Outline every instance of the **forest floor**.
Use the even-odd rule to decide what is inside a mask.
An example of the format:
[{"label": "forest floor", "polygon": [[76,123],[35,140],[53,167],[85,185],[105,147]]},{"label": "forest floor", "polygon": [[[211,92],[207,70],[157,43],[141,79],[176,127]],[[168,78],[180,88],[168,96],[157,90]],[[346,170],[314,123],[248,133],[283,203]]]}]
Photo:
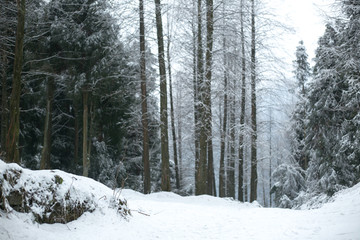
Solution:
[{"label": "forest floor", "polygon": [[[228,199],[222,199],[204,195],[198,196],[182,197],[173,193],[162,192],[146,195],[130,190],[121,190],[121,196],[127,200],[128,207],[132,210],[132,215],[125,219],[113,209],[106,207],[97,208],[93,213],[85,213],[77,220],[64,224],[39,224],[33,222],[30,214],[14,212],[10,213],[0,212],[0,240],[33,240],[37,239],[58,240],[93,240],[109,239],[113,240],[122,239],[132,240],[147,239],[247,239],[302,240],[306,239],[327,240],[360,240],[360,183],[354,187],[338,193],[331,202],[324,204],[320,209],[304,210],[295,210],[272,208],[263,208],[257,204],[242,203]],[[104,197],[113,191],[103,186],[104,190]],[[84,181],[84,188],[89,187],[90,181]],[[102,191],[98,184],[94,190]],[[103,195],[102,192],[96,197]]]}]

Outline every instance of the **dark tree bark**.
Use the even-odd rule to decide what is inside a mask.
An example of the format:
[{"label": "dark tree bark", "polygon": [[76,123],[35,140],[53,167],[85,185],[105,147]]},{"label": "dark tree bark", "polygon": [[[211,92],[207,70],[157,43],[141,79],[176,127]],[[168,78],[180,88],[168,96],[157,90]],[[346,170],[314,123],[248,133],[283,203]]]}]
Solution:
[{"label": "dark tree bark", "polygon": [[[220,143],[220,158],[219,179],[219,197],[226,197],[226,178],[225,157],[225,151],[227,127],[228,104],[228,85],[227,62],[227,47],[225,33],[223,33],[223,59],[224,73],[223,71],[224,77],[224,93],[223,112],[223,116],[221,132]],[[225,3],[223,3],[223,14],[225,14]],[[225,29],[225,19],[224,17],[223,23]]]},{"label": "dark tree bark", "polygon": [[197,16],[198,20],[197,25],[198,25],[197,38],[197,95],[198,93],[197,100],[197,110],[199,118],[198,126],[196,126],[199,130],[199,160],[196,167],[196,184],[195,195],[207,194],[207,138],[205,130],[204,116],[205,112],[203,101],[204,97],[204,65],[202,39],[202,0],[198,0],[197,9],[198,9]]},{"label": "dark tree bark", "polygon": [[157,30],[158,50],[158,55],[160,78],[160,107],[161,141],[161,164],[162,174],[161,187],[163,191],[171,191],[170,178],[169,157],[168,134],[168,123],[167,100],[167,87],[166,76],[165,55],[164,50],[163,31],[161,11],[161,7],[160,0],[155,0],[156,26]]},{"label": "dark tree bark", "polygon": [[79,125],[79,120],[78,107],[75,100],[73,101],[74,121],[74,132],[75,130],[74,139],[74,160],[73,164],[74,168],[77,164],[81,163],[79,161]]},{"label": "dark tree bark", "polygon": [[223,119],[221,133],[220,155],[220,159],[219,180],[219,196],[222,197],[226,197],[226,183],[225,164],[225,139],[227,131],[227,114],[228,116],[227,110],[228,106],[227,99],[227,74],[225,69],[224,71],[224,98],[223,115]]},{"label": "dark tree bark", "polygon": [[140,28],[140,64],[141,84],[141,88],[142,110],[142,121],[143,143],[143,152],[142,156],[144,172],[143,178],[144,188],[144,194],[148,194],[151,192],[150,175],[150,165],[149,142],[148,118],[147,98],[146,77],[146,68],[145,45],[145,34],[144,11],[144,7],[143,0],[139,0]]},{"label": "dark tree bark", "polygon": [[[182,177],[182,120],[181,122],[182,116],[182,110],[178,100],[177,112],[178,111],[177,123],[178,129],[178,135],[177,139],[178,143],[178,152],[179,162],[178,160],[179,168],[178,166],[179,176],[180,182],[179,183],[181,189]],[[179,89],[177,92],[177,99],[182,99],[181,89],[177,88]]]},{"label": "dark tree bark", "polygon": [[8,107],[7,80],[7,65],[8,63],[7,58],[7,54],[4,48],[1,53],[2,53],[2,74],[1,78],[2,90],[1,95],[2,93],[1,104],[1,150],[1,154],[2,158],[4,153],[5,155],[6,149],[6,139],[8,127]]},{"label": "dark tree bark", "polygon": [[204,87],[205,87],[204,92],[204,102],[203,104],[205,107],[204,121],[205,125],[205,132],[207,144],[207,157],[208,171],[207,175],[208,189],[208,194],[214,195],[214,183],[215,185],[213,162],[213,156],[212,133],[212,121],[211,98],[211,90],[212,68],[213,41],[214,21],[214,17],[213,0],[207,0],[206,3],[207,20],[206,23],[207,32],[206,45],[206,75]]},{"label": "dark tree bark", "polygon": [[229,112],[229,130],[230,134],[229,145],[230,150],[229,154],[228,173],[227,179],[228,177],[228,182],[227,193],[228,197],[236,198],[235,197],[235,158],[236,160],[235,151],[235,93],[234,91],[235,87],[235,83],[233,82],[232,86],[231,84],[232,90],[230,96],[229,103],[230,101]]},{"label": "dark tree bark", "polygon": [[40,169],[50,169],[51,167],[50,163],[51,147],[52,124],[52,115],[53,101],[55,86],[54,80],[53,76],[48,78],[47,87],[47,98],[46,113],[44,131],[43,147],[41,157],[40,165]]},{"label": "dark tree bark", "polygon": [[88,124],[88,106],[89,90],[89,86],[87,85],[85,85],[82,90],[83,100],[83,147],[82,151],[83,163],[83,176],[88,177],[90,166],[90,158],[88,154]]},{"label": "dark tree bark", "polygon": [[258,180],[257,171],[257,130],[256,97],[256,53],[255,30],[255,0],[252,0],[251,3],[251,125],[252,129],[251,138],[251,169],[250,192],[250,202],[257,200],[257,184]]},{"label": "dark tree bark", "polygon": [[244,25],[244,4],[243,0],[241,0],[241,13],[240,20],[241,24],[240,28],[241,40],[241,58],[242,62],[241,83],[241,100],[240,127],[241,125],[239,140],[239,155],[238,157],[239,161],[238,168],[239,166],[238,189],[238,201],[245,201],[244,196],[244,173],[243,175],[244,167],[244,140],[245,130],[244,126],[245,122],[245,112],[246,90],[246,71],[245,48]]},{"label": "dark tree bark", "polygon": [[16,35],[14,67],[13,78],[12,91],[10,101],[10,120],[9,127],[7,135],[6,148],[6,162],[14,162],[20,164],[19,145],[20,112],[20,104],[21,82],[21,78],[23,55],[24,32],[25,18],[25,0],[17,0],[17,6],[18,14]]}]

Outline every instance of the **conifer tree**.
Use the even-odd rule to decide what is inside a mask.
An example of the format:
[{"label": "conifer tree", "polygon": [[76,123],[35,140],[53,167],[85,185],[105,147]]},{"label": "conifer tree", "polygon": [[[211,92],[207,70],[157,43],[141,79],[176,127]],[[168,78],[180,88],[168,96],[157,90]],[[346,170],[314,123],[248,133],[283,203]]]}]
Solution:
[{"label": "conifer tree", "polygon": [[307,59],[308,57],[303,41],[300,41],[298,46],[296,50],[296,59],[293,63],[295,68],[294,72],[298,85],[298,89],[297,94],[299,99],[292,117],[293,125],[294,136],[293,149],[293,156],[296,162],[305,170],[308,166],[308,157],[305,151],[304,147],[304,143],[306,135],[305,128],[305,118],[306,88],[306,84],[310,75],[310,66]]}]

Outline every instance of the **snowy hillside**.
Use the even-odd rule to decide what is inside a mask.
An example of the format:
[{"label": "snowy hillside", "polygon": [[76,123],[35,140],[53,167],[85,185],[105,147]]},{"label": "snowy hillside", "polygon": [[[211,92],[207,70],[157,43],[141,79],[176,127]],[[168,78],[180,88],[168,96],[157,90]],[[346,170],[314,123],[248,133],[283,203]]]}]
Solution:
[{"label": "snowy hillside", "polygon": [[[350,189],[345,190],[336,195],[333,202],[325,204],[322,208],[313,210],[296,210],[263,208],[256,204],[241,203],[227,199],[223,199],[207,196],[182,197],[172,193],[163,192],[146,195],[130,190],[121,191],[121,197],[127,199],[128,205],[132,212],[132,217],[125,219],[106,203],[112,197],[114,192],[101,184],[83,177],[77,176],[77,188],[92,192],[95,205],[95,209],[92,213],[86,212],[77,220],[64,224],[42,224],[34,223],[30,214],[14,212],[10,213],[0,212],[0,240],[25,240],[45,239],[49,240],[80,239],[88,240],[95,239],[218,239],[302,239],[354,239],[360,239],[360,184]],[[55,172],[65,181],[70,180],[75,176],[59,171],[33,171],[22,169],[23,173],[33,180],[42,181],[47,178],[51,178]],[[0,164],[0,172],[9,165]]]}]

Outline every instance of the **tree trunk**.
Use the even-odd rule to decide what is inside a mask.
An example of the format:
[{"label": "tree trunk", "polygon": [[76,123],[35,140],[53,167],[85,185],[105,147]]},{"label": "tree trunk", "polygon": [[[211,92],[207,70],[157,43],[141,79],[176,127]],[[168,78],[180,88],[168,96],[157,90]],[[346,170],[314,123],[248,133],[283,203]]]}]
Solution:
[{"label": "tree trunk", "polygon": [[141,84],[141,88],[142,110],[142,121],[143,143],[143,154],[142,156],[144,172],[143,180],[144,186],[144,194],[148,194],[151,192],[150,173],[150,165],[149,142],[148,118],[147,102],[147,98],[146,77],[146,67],[145,44],[145,34],[144,11],[144,7],[143,0],[139,0],[140,28],[140,64]]},{"label": "tree trunk", "polygon": [[170,178],[169,157],[168,134],[168,123],[167,100],[167,87],[166,76],[165,55],[164,50],[163,31],[161,11],[161,7],[160,0],[155,0],[155,6],[157,35],[158,45],[158,55],[160,78],[160,107],[161,141],[161,162],[162,174],[161,187],[163,191],[171,191]]},{"label": "tree trunk", "polygon": [[205,112],[204,117],[206,141],[207,142],[208,174],[207,172],[208,178],[208,194],[213,195],[213,191],[214,187],[213,186],[215,181],[214,177],[213,160],[212,132],[212,121],[211,98],[211,90],[212,68],[213,34],[214,27],[213,24],[213,0],[207,0],[206,3],[207,20],[206,23],[207,30],[206,53],[206,76],[204,94],[204,101],[203,105],[205,106]]},{"label": "tree trunk", "polygon": [[[208,184],[208,194],[214,196],[216,196],[215,177],[214,171],[213,150],[212,135],[208,141],[207,151],[208,151],[208,173],[207,172],[208,180],[207,178]],[[211,128],[210,131],[211,132],[212,132]]]},{"label": "tree trunk", "polygon": [[[219,180],[219,197],[226,197],[226,181],[225,156],[225,148],[227,128],[228,96],[228,85],[227,62],[227,46],[226,41],[225,32],[223,32],[223,62],[224,72],[223,70],[224,78],[224,86],[223,119],[220,140],[220,157]],[[225,1],[223,4],[223,13],[225,17],[225,3]],[[223,19],[223,24],[224,26],[223,31],[225,31],[225,18],[224,16]]]},{"label": "tree trunk", "polygon": [[176,189],[180,189],[179,166],[178,161],[177,146],[176,131],[175,126],[174,107],[173,101],[172,86],[171,64],[170,51],[170,44],[171,42],[170,37],[170,33],[168,37],[167,50],[168,67],[169,81],[170,101],[171,120],[171,124],[173,141],[173,151],[175,167]]},{"label": "tree trunk", "polygon": [[198,127],[199,131],[199,159],[197,167],[196,178],[196,186],[195,193],[196,195],[207,194],[207,138],[205,129],[206,129],[204,120],[205,118],[205,107],[203,103],[204,99],[204,66],[203,57],[202,34],[202,0],[198,0],[198,10],[197,14],[198,20],[197,45],[197,89],[198,97],[197,101],[199,117]]},{"label": "tree trunk", "polygon": [[270,121],[269,132],[269,207],[272,207],[272,198],[271,194],[272,182],[272,110],[270,107],[269,112]]},{"label": "tree trunk", "polygon": [[241,0],[241,13],[240,20],[241,24],[240,28],[241,40],[241,56],[242,62],[241,85],[241,102],[240,125],[239,148],[239,162],[238,166],[239,166],[238,189],[238,201],[245,201],[244,196],[244,160],[245,150],[244,145],[245,125],[244,127],[245,121],[245,117],[246,85],[246,68],[245,51],[245,47],[244,24],[244,16],[243,18],[244,5],[243,0]]},{"label": "tree trunk", "polygon": [[1,80],[2,85],[1,112],[1,153],[1,157],[6,157],[2,155],[4,155],[6,151],[6,139],[8,127],[8,113],[7,84],[7,64],[8,64],[6,51],[3,48],[2,53],[2,82]]},{"label": "tree trunk", "polygon": [[89,87],[88,85],[84,86],[84,87],[82,91],[83,97],[83,147],[82,151],[83,157],[83,176],[88,177],[90,166],[90,159],[88,155],[88,103]]},{"label": "tree trunk", "polygon": [[235,95],[234,91],[235,87],[234,83],[232,87],[233,90],[230,94],[230,106],[229,111],[230,109],[229,118],[229,123],[230,139],[229,143],[230,147],[229,160],[228,166],[229,164],[228,175],[228,197],[231,197],[235,199],[235,157],[236,159],[235,152]]},{"label": "tree trunk", "polygon": [[78,107],[76,103],[75,102],[75,98],[73,101],[74,121],[74,132],[75,130],[74,139],[74,160],[73,165],[74,167],[78,165],[76,164],[79,164],[79,128],[79,120]]},{"label": "tree trunk", "polygon": [[13,74],[13,78],[12,91],[10,101],[10,122],[8,131],[7,135],[6,148],[6,162],[14,162],[20,164],[19,147],[19,139],[20,117],[20,104],[21,82],[21,78],[23,55],[24,32],[25,18],[25,0],[18,0],[17,3],[18,14],[16,35],[15,50],[14,69]]},{"label": "tree trunk", "polygon": [[182,183],[181,185],[182,179],[182,140],[182,120],[181,122],[182,116],[182,109],[179,103],[179,99],[182,99],[181,88],[178,87],[177,96],[177,104],[178,115],[177,119],[178,131],[178,138],[177,138],[179,149],[178,148],[179,158],[179,168],[178,166],[179,174],[179,179],[180,189],[182,185]]},{"label": "tree trunk", "polygon": [[250,193],[250,202],[257,200],[257,184],[258,180],[257,171],[257,131],[256,98],[256,54],[255,31],[255,0],[252,0],[251,15],[251,125],[252,129],[251,140],[251,170]]},{"label": "tree trunk", "polygon": [[[198,187],[199,180],[198,182],[199,167],[200,145],[199,139],[200,135],[200,120],[199,111],[200,113],[199,106],[200,99],[199,96],[199,82],[198,84],[199,77],[197,59],[200,57],[196,54],[199,49],[197,47],[197,38],[199,37],[196,32],[196,29],[194,21],[192,21],[193,35],[193,87],[194,95],[193,93],[194,101],[194,144],[195,150],[194,148],[195,166],[195,192]],[[195,1],[193,1],[194,5],[193,4],[194,9],[196,8],[195,3]]]},{"label": "tree trunk", "polygon": [[51,146],[52,124],[52,112],[53,104],[54,88],[55,88],[54,84],[54,80],[53,76],[48,78],[47,89],[47,97],[46,114],[45,121],[43,145],[40,164],[40,169],[50,169],[51,167],[50,162]]}]

